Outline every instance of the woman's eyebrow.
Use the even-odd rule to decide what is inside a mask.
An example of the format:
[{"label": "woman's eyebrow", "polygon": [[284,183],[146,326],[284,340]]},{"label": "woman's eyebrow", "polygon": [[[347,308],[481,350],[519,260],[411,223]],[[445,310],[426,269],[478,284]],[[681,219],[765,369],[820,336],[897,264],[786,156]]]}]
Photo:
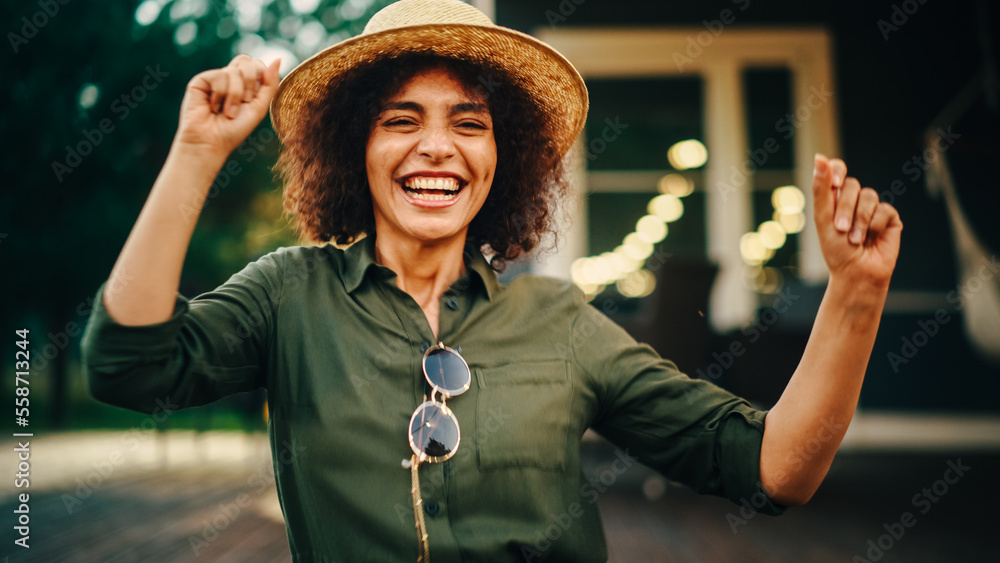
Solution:
[{"label": "woman's eyebrow", "polygon": [[489,113],[488,108],[486,104],[480,103],[469,102],[467,103],[462,103],[452,106],[450,113],[453,115],[460,113],[472,112],[473,113]]},{"label": "woman's eyebrow", "polygon": [[421,114],[425,113],[424,107],[418,103],[410,101],[404,101],[402,102],[388,102],[383,106],[382,111],[396,110],[413,111]]},{"label": "woman's eyebrow", "polygon": [[[396,102],[388,102],[382,107],[382,112],[393,110],[412,111],[422,114],[426,113],[424,106],[416,102],[410,101],[398,101]],[[452,115],[469,112],[474,113],[489,113],[488,107],[483,103],[469,102],[452,105],[449,112]]]}]

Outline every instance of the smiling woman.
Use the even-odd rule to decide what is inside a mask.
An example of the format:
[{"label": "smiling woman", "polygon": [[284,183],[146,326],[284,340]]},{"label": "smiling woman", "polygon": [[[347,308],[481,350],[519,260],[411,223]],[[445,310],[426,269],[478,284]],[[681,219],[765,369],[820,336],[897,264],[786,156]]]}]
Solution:
[{"label": "smiling woman", "polygon": [[[556,141],[544,126],[545,117],[530,97],[503,69],[488,63],[478,64],[418,52],[403,54],[350,68],[339,81],[342,85],[301,108],[302,116],[283,128],[283,150],[275,168],[285,183],[285,207],[296,219],[303,234],[314,241],[350,244],[360,235],[374,233],[375,217],[368,189],[368,171],[365,166],[368,142],[344,142],[344,139],[364,139],[386,130],[384,121],[375,129],[377,119],[388,109],[405,121],[406,114],[417,118],[417,106],[388,105],[390,98],[398,102],[400,89],[416,75],[432,69],[449,73],[451,86],[458,89],[466,102],[475,105],[480,125],[491,130],[497,162],[490,185],[500,186],[468,224],[470,241],[477,246],[490,245],[494,269],[502,269],[505,263],[535,248],[546,233],[551,231],[556,198],[565,192],[567,184]],[[456,128],[467,131],[462,137],[476,137],[476,120],[467,119]],[[402,135],[408,127],[426,130],[413,119],[410,124],[395,123],[393,131]]]},{"label": "smiling woman", "polygon": [[[847,174],[843,162],[816,156],[814,212],[831,279],[805,354],[782,399],[769,414],[707,381],[691,379],[605,317],[568,281],[525,275],[502,287],[495,271],[535,246],[550,228],[555,198],[567,186],[560,163],[584,127],[588,97],[581,77],[559,53],[530,36],[496,26],[478,10],[456,0],[402,0],[376,14],[362,34],[330,47],[298,66],[279,84],[278,67],[240,54],[227,67],[203,72],[189,82],[171,152],[95,306],[82,345],[90,391],[103,401],[149,413],[165,400],[184,407],[204,404],[234,393],[265,387],[276,480],[294,562],[343,561],[513,560],[604,561],[607,557],[601,520],[581,468],[580,438],[591,427],[620,447],[627,468],[635,458],[672,479],[772,514],[809,499],[826,473],[853,413],[899,243],[899,215]],[[176,291],[194,224],[186,210],[193,190],[202,203],[225,160],[269,110],[284,149],[276,166],[285,184],[285,206],[313,241],[349,244],[283,248],[261,257],[215,290],[188,301]],[[821,432],[824,439],[806,460],[793,456]],[[550,535],[553,515],[567,515],[566,524]]]}]

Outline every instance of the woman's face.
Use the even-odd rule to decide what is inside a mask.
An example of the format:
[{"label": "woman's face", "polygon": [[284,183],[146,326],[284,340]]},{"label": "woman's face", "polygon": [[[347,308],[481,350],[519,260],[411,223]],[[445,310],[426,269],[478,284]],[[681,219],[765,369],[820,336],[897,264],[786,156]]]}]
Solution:
[{"label": "woman's face", "polygon": [[485,202],[493,180],[497,158],[491,115],[484,99],[471,97],[452,72],[437,67],[418,73],[384,104],[372,127],[366,150],[366,171],[373,200],[376,231],[380,240],[405,238],[431,243],[465,235],[469,224]]}]

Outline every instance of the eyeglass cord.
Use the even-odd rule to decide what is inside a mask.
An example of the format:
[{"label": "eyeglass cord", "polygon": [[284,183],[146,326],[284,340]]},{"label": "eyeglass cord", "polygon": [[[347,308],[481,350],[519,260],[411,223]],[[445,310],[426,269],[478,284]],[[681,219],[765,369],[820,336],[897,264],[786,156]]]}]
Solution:
[{"label": "eyeglass cord", "polygon": [[429,563],[429,547],[428,536],[422,506],[422,500],[420,491],[419,474],[418,469],[420,462],[415,453],[410,459],[411,481],[411,489],[419,547],[418,556],[418,563]]}]

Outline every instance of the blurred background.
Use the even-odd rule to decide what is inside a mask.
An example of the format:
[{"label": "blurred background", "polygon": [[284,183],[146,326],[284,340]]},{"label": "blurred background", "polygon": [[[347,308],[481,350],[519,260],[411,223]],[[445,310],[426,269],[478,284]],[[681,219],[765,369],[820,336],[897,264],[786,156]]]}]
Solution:
[{"label": "blurred background", "polygon": [[[907,228],[856,419],[829,477],[811,504],[779,518],[757,517],[724,500],[702,498],[639,467],[622,475],[599,498],[614,561],[1000,561],[990,527],[1000,494],[992,476],[1000,469],[1000,190],[991,167],[1000,161],[1000,83],[997,72],[998,7],[985,0],[793,1],[482,0],[471,2],[503,25],[543,38],[573,62],[587,81],[592,103],[586,129],[568,162],[576,176],[557,248],[511,266],[504,279],[530,272],[573,279],[599,308],[694,377],[709,379],[767,408],[776,401],[801,355],[824,288],[826,272],[811,225],[809,183],[815,151],[844,158],[852,174],[898,208]],[[385,0],[151,0],[99,3],[68,0],[41,0],[0,6],[8,46],[0,65],[5,184],[0,194],[0,281],[9,359],[14,355],[15,329],[30,329],[30,426],[7,425],[11,432],[32,432],[32,550],[13,546],[18,532],[0,525],[0,554],[12,561],[281,561],[289,559],[269,461],[263,392],[237,396],[206,407],[149,416],[101,405],[88,397],[79,369],[79,340],[98,286],[106,278],[169,149],[185,84],[197,72],[225,65],[236,52],[282,62],[282,74],[327,45],[357,34]],[[213,288],[251,261],[280,246],[298,244],[271,173],[279,144],[266,121],[236,150],[208,196],[187,259],[180,291],[189,297]],[[587,435],[588,472],[601,476],[614,451]],[[16,491],[8,482],[0,488],[3,522],[12,522]],[[3,397],[15,397],[14,360],[1,363]],[[0,455],[4,475],[16,474],[16,457]],[[893,535],[906,511],[917,524]]]}]

